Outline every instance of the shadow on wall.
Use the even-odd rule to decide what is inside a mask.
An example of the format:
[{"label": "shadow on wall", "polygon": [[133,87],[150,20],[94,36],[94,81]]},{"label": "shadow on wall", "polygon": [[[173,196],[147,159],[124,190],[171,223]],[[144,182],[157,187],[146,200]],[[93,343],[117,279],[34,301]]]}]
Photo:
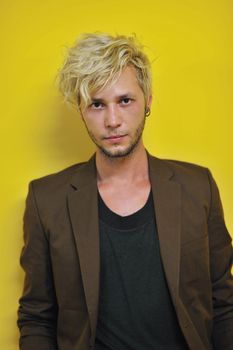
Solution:
[{"label": "shadow on wall", "polygon": [[[90,139],[78,110],[73,106],[68,105],[62,101],[62,97],[58,96],[49,100],[46,104],[42,106],[43,111],[38,112],[43,114],[43,119],[39,128],[40,131],[36,133],[36,139],[34,139],[34,143],[39,150],[40,154],[42,154],[46,163],[58,165],[64,167],[80,162],[88,160],[95,151],[95,146]],[[36,120],[40,125],[40,117]]]}]

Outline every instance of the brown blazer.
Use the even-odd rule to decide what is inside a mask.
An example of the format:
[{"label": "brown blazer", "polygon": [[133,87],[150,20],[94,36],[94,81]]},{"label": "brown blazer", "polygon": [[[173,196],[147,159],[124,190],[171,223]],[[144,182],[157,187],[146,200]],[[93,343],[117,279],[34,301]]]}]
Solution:
[{"label": "brown blazer", "polygon": [[[94,155],[88,162],[74,165],[60,172],[30,182],[24,217],[24,245],[21,256],[21,264],[25,271],[25,282],[18,312],[18,325],[20,329],[20,349],[25,350],[87,350],[94,347],[98,310],[99,279],[100,267],[96,171]],[[181,329],[191,350],[205,350],[209,349],[226,350],[233,349],[233,282],[230,270],[232,265],[232,252],[231,239],[225,225],[218,189],[208,169],[184,162],[157,159],[148,154],[149,172],[153,193],[162,260],[169,289]]]}]

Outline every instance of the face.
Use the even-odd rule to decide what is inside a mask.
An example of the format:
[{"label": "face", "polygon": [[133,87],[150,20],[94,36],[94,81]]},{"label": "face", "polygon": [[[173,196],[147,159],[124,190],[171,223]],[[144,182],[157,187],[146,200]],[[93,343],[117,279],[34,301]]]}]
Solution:
[{"label": "face", "polygon": [[125,157],[131,153],[136,147],[142,146],[142,134],[145,122],[145,109],[151,105],[151,97],[145,102],[144,94],[139,85],[136,76],[136,72],[134,67],[129,66],[124,69],[119,78],[113,85],[107,86],[103,89],[98,91],[91,96],[91,104],[81,111],[82,117],[90,137],[97,147],[97,152],[100,152],[106,156],[113,158],[121,157]]}]

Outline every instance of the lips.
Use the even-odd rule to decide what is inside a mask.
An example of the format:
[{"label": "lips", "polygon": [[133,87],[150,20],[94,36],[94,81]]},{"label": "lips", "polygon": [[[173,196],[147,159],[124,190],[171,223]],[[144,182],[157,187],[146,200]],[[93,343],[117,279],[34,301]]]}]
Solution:
[{"label": "lips", "polygon": [[113,136],[105,137],[105,139],[111,139],[109,140],[113,139],[111,140],[118,139],[119,139],[127,135],[111,135]]},{"label": "lips", "polygon": [[103,138],[108,142],[113,143],[117,143],[121,141],[126,135],[126,134],[124,135],[114,135],[107,137]]}]

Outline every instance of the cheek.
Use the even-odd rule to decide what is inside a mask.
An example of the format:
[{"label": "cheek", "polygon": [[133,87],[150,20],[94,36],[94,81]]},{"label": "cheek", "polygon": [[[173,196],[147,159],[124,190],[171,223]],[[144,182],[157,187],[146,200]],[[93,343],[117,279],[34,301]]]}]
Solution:
[{"label": "cheek", "polygon": [[143,117],[145,113],[145,108],[144,104],[137,102],[133,103],[130,107],[129,110],[128,110],[131,115],[139,118]]},{"label": "cheek", "polygon": [[101,127],[102,122],[102,118],[99,116],[94,115],[93,117],[93,115],[89,116],[90,115],[83,117],[83,120],[86,125],[88,129],[99,129],[97,128]]},{"label": "cheek", "polygon": [[145,116],[145,112],[143,107],[141,106],[137,106],[135,105],[131,107],[130,110],[127,111],[127,115],[125,115],[125,119],[130,125],[135,126],[139,124],[143,120]]}]

